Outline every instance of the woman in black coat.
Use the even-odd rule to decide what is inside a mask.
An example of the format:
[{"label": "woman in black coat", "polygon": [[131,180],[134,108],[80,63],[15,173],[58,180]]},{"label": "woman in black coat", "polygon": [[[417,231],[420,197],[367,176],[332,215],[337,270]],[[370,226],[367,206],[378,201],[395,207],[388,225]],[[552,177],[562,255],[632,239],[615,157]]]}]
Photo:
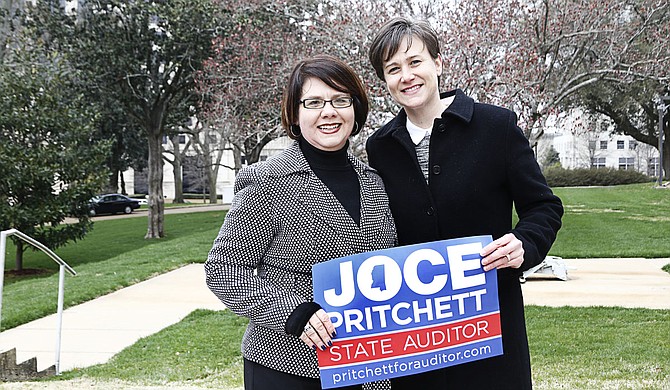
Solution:
[{"label": "woman in black coat", "polygon": [[[476,103],[459,90],[439,94],[438,85],[442,64],[437,35],[426,23],[397,18],[385,24],[373,41],[370,51],[370,58],[378,76],[384,81],[390,94],[403,109],[396,117],[372,135],[366,143],[370,165],[378,171],[384,181],[397,228],[399,244],[403,245],[475,235],[493,235],[494,242],[482,249],[482,263],[485,270],[497,268],[503,347],[503,355],[416,375],[392,379],[392,389],[532,389],[529,354],[524,315],[524,307],[519,278],[521,272],[540,263],[548,252],[560,227],[563,210],[561,202],[548,187],[526,139],[516,123],[516,115],[511,111],[495,106]],[[513,208],[519,217],[518,223],[512,227]]]}]

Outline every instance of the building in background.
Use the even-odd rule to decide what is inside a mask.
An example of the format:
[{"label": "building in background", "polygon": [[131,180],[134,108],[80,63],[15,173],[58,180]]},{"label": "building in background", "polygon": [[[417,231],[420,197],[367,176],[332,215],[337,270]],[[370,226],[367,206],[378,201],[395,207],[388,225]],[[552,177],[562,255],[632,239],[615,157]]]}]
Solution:
[{"label": "building in background", "polygon": [[658,149],[645,143],[639,142],[630,136],[614,133],[614,125],[602,118],[595,118],[585,114],[578,110],[574,110],[568,114],[548,121],[545,133],[538,143],[537,152],[538,160],[542,162],[542,158],[552,148],[558,153],[561,165],[565,169],[588,168],[610,168],[626,170],[635,170],[649,176],[658,176],[659,168],[659,156]]},{"label": "building in background", "polygon": [[[190,149],[182,163],[182,188],[184,194],[202,194],[204,199],[208,199],[206,195],[208,190],[207,176],[199,160],[203,158]],[[224,204],[232,202],[235,171],[227,167],[235,166],[234,157],[232,151],[227,151],[223,155],[217,178],[217,194],[221,196]],[[147,177],[146,172],[137,172],[131,168],[122,173],[126,184],[126,193],[131,194],[147,194]],[[272,156],[280,153],[294,141],[284,136],[273,140],[264,147],[261,153],[260,162]],[[172,165],[166,162],[163,166],[163,190],[165,198],[171,201],[175,196],[175,179]],[[186,135],[182,135],[179,140],[180,144],[186,144]],[[242,156],[242,167],[247,165],[244,156]],[[163,147],[169,147],[166,140]]]}]

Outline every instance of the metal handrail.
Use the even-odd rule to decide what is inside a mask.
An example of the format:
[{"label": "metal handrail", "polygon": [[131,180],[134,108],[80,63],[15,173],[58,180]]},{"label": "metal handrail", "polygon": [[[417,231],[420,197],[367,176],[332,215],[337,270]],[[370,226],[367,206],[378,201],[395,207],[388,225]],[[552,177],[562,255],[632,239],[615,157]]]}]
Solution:
[{"label": "metal handrail", "polygon": [[61,347],[62,325],[62,319],[64,300],[64,277],[66,269],[71,275],[75,276],[76,272],[64,261],[50,249],[43,244],[31,237],[15,229],[11,229],[0,232],[0,269],[3,272],[0,272],[0,322],[1,324],[2,302],[2,294],[4,283],[4,273],[5,263],[6,241],[7,237],[12,236],[16,236],[28,243],[38,248],[59,264],[59,280],[58,303],[57,316],[58,320],[57,325],[56,356],[55,368],[57,376],[60,372],[60,357]]}]

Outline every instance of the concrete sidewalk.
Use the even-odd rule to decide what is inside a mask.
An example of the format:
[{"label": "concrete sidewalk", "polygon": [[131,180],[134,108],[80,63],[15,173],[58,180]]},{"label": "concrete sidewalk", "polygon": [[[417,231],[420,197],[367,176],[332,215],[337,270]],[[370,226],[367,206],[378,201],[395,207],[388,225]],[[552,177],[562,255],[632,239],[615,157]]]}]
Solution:
[{"label": "concrete sidewalk", "polygon": [[[137,341],[181,320],[192,311],[199,308],[218,310],[224,307],[209,290],[204,283],[203,264],[193,264],[156,277],[64,311],[60,371],[103,363],[119,352]],[[567,259],[569,281],[530,277],[523,287],[526,304],[553,306],[606,306],[643,307],[657,309],[670,309],[670,275],[661,269],[670,259]],[[17,360],[22,361],[37,356],[39,371],[55,363],[56,316],[53,315],[0,333],[0,352],[17,347]]]},{"label": "concrete sidewalk", "polygon": [[528,278],[526,283],[522,284],[525,304],[548,306],[616,306],[633,308],[670,309],[670,274],[662,270],[663,265],[670,264],[670,258],[652,259],[631,258],[627,259],[563,259],[568,268],[568,282],[557,279],[547,279],[541,276]]},{"label": "concrete sidewalk", "polygon": [[[139,339],[153,334],[164,328],[180,321],[192,311],[200,308],[217,310],[224,309],[223,305],[205,285],[205,276],[202,264],[192,264],[82,304],[64,310],[63,315],[60,366],[60,372],[107,362],[110,358]],[[0,333],[0,352],[16,347],[18,363],[37,356],[37,366],[40,371],[56,363],[57,318],[55,314]],[[67,280],[64,288],[67,292]]]}]

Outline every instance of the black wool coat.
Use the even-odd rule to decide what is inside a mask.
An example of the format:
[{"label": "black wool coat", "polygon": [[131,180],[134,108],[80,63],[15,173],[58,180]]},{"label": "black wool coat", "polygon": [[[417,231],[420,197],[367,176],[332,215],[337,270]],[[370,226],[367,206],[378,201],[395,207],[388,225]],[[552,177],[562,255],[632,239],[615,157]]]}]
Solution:
[{"label": "black wool coat", "polygon": [[[553,194],[542,174],[527,140],[517,125],[517,117],[513,112],[499,107],[475,102],[459,90],[442,94],[441,98],[454,96],[453,102],[434,123],[430,141],[429,164],[429,184],[425,181],[417,160],[415,147],[406,128],[406,114],[404,110],[367,140],[367,151],[370,165],[378,171],[385,184],[397,230],[399,244],[403,245],[475,235],[491,235],[496,239],[511,231],[522,242],[525,253],[523,266],[518,270],[507,268],[498,271],[498,282],[504,355],[445,369],[445,389],[531,389],[530,362],[524,315],[524,307],[519,278],[521,272],[540,263],[547,254],[560,228],[563,209],[560,199]],[[519,217],[518,223],[512,227],[513,208]]]}]

